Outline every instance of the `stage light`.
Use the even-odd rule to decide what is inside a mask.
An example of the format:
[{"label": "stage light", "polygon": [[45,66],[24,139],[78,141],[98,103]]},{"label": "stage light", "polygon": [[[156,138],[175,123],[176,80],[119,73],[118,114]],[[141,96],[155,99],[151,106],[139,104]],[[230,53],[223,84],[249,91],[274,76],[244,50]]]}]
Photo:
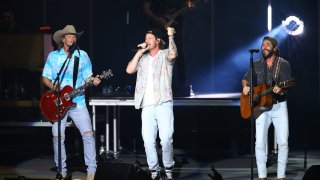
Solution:
[{"label": "stage light", "polygon": [[271,4],[269,1],[268,10],[268,15],[267,13],[268,17],[268,22],[267,23],[268,31],[271,31],[272,29],[272,9]]},{"label": "stage light", "polygon": [[298,17],[294,16],[290,16],[288,17],[284,20],[282,21],[282,25],[285,31],[286,32],[290,35],[294,35],[292,36],[298,35],[302,33],[303,33],[304,26],[304,22],[299,19]]}]

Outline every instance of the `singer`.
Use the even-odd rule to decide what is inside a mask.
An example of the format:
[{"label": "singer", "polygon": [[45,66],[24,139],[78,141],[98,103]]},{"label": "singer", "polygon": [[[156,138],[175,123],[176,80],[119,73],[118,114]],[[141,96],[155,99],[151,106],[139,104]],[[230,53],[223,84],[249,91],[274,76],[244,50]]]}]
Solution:
[{"label": "singer", "polygon": [[[158,29],[152,29],[146,32],[145,39],[145,43],[139,45],[143,48],[136,52],[133,58],[128,64],[126,71],[129,75],[137,72],[137,78],[135,92],[135,108],[137,109],[142,108],[142,135],[148,164],[152,179],[160,180],[160,171],[161,169],[159,165],[156,146],[156,139],[158,131],[161,142],[162,150],[162,161],[165,168],[165,175],[167,180],[173,180],[172,171],[175,163],[173,157],[173,143],[174,121],[173,108],[172,85],[172,71],[175,60],[178,54],[176,45],[174,41],[175,28],[167,27],[167,34],[169,37],[169,42],[168,49],[163,49],[165,45],[161,31]],[[143,53],[148,50],[147,54]]]},{"label": "singer", "polygon": [[[70,46],[75,45],[80,33],[77,33],[73,25],[67,25],[61,30],[56,31],[53,36],[53,39],[57,45],[58,49],[50,53],[47,58],[42,74],[43,78],[43,83],[49,88],[54,91],[58,91],[67,85],[77,88],[84,84],[84,82],[92,81],[94,85],[98,85],[101,81],[96,77],[92,77],[92,65],[90,59],[85,51],[79,49],[72,54],[69,50]],[[61,172],[59,172],[58,149],[59,145],[58,136],[58,122],[55,122],[52,127],[54,154],[54,160],[58,168],[57,177],[60,173],[63,179],[71,179],[71,174],[67,173],[66,160],[66,151],[64,143],[65,137],[65,132],[67,117],[70,116],[81,134],[83,142],[85,163],[87,167],[87,180],[93,180],[96,172],[96,152],[95,141],[93,134],[91,120],[86,106],[85,97],[85,93],[82,92],[72,100],[76,105],[76,107],[70,109],[61,121]],[[60,84],[54,86],[53,82],[56,78],[59,71],[65,61],[69,61],[61,72],[60,79]],[[78,63],[75,63],[77,58]]]},{"label": "singer", "polygon": [[[272,104],[270,108],[262,113],[255,121],[256,129],[256,138],[255,147],[256,161],[258,172],[259,180],[267,180],[267,171],[266,164],[267,160],[266,153],[266,147],[268,136],[268,129],[271,123],[274,125],[276,133],[276,137],[278,148],[278,153],[277,178],[280,180],[285,180],[286,176],[285,172],[288,158],[288,149],[289,123],[287,105],[287,97],[288,87],[280,86],[281,82],[287,81],[291,79],[291,70],[289,62],[279,56],[279,51],[277,39],[269,36],[263,37],[261,48],[262,58],[257,61],[255,61],[253,67],[254,75],[256,75],[254,84],[260,85],[265,84],[272,88],[271,97]],[[249,69],[244,76],[242,82],[243,89],[242,93],[246,96],[248,95],[250,88],[249,84],[250,74],[251,74]]]}]

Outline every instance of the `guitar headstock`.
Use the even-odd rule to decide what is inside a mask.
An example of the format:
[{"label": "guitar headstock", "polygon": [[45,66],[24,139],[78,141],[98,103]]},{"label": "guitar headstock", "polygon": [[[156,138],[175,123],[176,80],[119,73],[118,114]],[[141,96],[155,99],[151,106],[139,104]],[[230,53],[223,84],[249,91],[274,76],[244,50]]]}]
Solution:
[{"label": "guitar headstock", "polygon": [[186,3],[186,8],[187,6],[190,10],[193,9],[199,5],[203,3],[209,2],[211,0],[187,0]]},{"label": "guitar headstock", "polygon": [[101,75],[99,75],[100,79],[107,79],[113,76],[113,74],[111,69],[106,70],[108,71],[103,71]]},{"label": "guitar headstock", "polygon": [[282,88],[288,88],[293,86],[297,83],[296,82],[294,77],[290,79],[282,82],[281,83],[280,82],[278,86]]}]

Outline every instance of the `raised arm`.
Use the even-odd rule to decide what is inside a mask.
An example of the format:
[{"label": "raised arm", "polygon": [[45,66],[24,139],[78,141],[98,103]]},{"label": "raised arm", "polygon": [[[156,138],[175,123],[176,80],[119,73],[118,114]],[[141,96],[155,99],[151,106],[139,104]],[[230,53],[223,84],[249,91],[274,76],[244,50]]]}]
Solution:
[{"label": "raised arm", "polygon": [[174,61],[174,60],[178,55],[177,49],[176,45],[174,41],[174,37],[173,34],[175,33],[175,29],[171,27],[168,27],[167,30],[167,32],[169,39],[168,52],[167,57],[168,61]]}]

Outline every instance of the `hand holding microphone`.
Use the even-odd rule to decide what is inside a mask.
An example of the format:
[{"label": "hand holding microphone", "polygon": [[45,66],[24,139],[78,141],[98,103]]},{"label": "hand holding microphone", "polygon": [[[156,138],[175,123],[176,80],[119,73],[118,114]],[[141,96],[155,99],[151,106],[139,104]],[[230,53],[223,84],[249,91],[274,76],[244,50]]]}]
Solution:
[{"label": "hand holding microphone", "polygon": [[138,48],[141,49],[145,49],[149,47],[149,45],[145,42],[142,43],[137,45]]},{"label": "hand holding microphone", "polygon": [[140,52],[141,51],[142,53],[148,50],[149,49],[149,45],[145,42],[142,43],[137,45],[137,46]]}]

